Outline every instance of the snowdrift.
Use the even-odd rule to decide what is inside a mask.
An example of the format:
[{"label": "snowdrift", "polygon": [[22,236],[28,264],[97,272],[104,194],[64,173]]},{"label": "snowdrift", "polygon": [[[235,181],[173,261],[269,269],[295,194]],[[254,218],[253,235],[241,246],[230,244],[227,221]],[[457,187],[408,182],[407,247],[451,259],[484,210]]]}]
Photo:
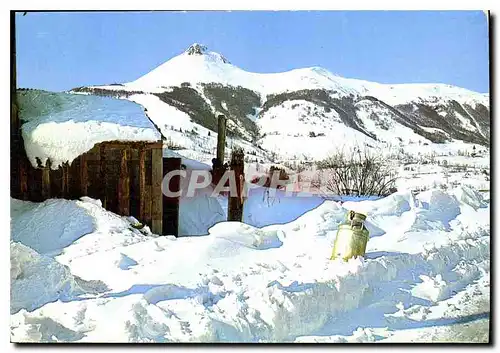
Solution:
[{"label": "snowdrift", "polygon": [[13,199],[11,201],[11,214],[12,240],[23,243],[42,254],[54,254],[71,244],[84,235],[90,233],[94,230],[93,218],[77,203],[73,201],[51,199],[41,203],[24,202]]},{"label": "snowdrift", "polygon": [[32,249],[20,243],[11,241],[10,248],[11,268],[10,272],[11,286],[11,313],[15,313],[21,309],[31,311],[49,302],[57,300],[64,300],[68,301],[81,294],[87,293],[94,294],[107,289],[104,283],[96,281],[84,281],[72,275],[69,268],[61,264],[49,257],[41,255]]},{"label": "snowdrift", "polygon": [[[400,337],[408,330],[420,330],[466,322],[486,323],[489,315],[489,293],[490,261],[490,205],[473,189],[461,187],[450,191],[433,190],[414,196],[408,192],[401,192],[382,199],[339,203],[328,200],[289,223],[258,228],[237,222],[222,222],[211,227],[207,236],[179,238],[144,235],[129,228],[127,220],[103,210],[98,204],[78,201],[92,216],[95,229],[64,248],[61,254],[44,260],[54,262],[51,277],[58,284],[70,275],[105,285],[107,289],[48,296],[40,301],[28,298],[15,300],[17,312],[11,316],[12,341],[147,342],[372,342]],[[335,233],[349,208],[368,211],[367,225],[371,233],[366,256],[346,262],[329,260]],[[36,268],[31,271],[38,276],[46,270]],[[42,290],[34,285],[33,292]]]}]

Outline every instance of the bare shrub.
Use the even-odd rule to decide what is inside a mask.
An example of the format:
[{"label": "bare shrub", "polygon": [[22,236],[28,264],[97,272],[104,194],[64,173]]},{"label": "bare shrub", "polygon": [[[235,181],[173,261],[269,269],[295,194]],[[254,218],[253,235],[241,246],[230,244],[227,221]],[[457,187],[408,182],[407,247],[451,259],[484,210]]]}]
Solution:
[{"label": "bare shrub", "polygon": [[165,143],[168,149],[173,150],[182,150],[186,148],[184,147],[179,144],[175,142],[170,138],[167,138],[166,142],[165,140]]},{"label": "bare shrub", "polygon": [[271,188],[284,189],[290,178],[286,170],[273,165],[270,168],[268,172],[267,170],[267,175],[257,176],[249,181],[253,184],[258,184],[264,187],[268,188],[273,187]]},{"label": "bare shrub", "polygon": [[371,152],[366,149],[362,151],[359,148],[345,152],[340,149],[326,159],[317,164],[322,173],[321,181],[322,187],[329,191],[338,195],[379,196],[386,196],[395,191],[396,174],[392,171],[388,160],[383,158],[381,154]]}]

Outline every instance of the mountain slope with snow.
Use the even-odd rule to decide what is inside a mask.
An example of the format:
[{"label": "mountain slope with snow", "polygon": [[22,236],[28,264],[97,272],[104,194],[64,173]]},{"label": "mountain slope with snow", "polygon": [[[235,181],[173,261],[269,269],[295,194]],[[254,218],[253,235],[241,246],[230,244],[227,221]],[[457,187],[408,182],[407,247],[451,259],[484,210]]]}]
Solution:
[{"label": "mountain slope with snow", "polygon": [[[318,152],[335,149],[347,140],[355,144],[379,147],[390,145],[404,147],[411,143],[436,144],[459,142],[488,146],[490,139],[490,124],[489,95],[445,84],[384,84],[340,77],[320,67],[303,68],[280,73],[256,73],[248,72],[232,64],[222,55],[211,51],[199,44],[193,44],[183,53],[171,59],[134,81],[122,84],[75,88],[75,92],[117,96],[128,98],[134,96],[136,101],[142,100],[145,108],[149,110],[148,99],[137,98],[141,96],[156,96],[164,105],[164,113],[155,123],[160,126],[175,125],[179,112],[189,116],[190,122],[215,132],[217,125],[217,114],[225,114],[228,118],[228,133],[268,150],[284,150],[278,155],[284,159],[301,154],[297,145],[307,151],[307,156],[314,159],[322,158],[324,153]],[[317,138],[317,134],[325,134],[324,138]],[[161,131],[166,135],[170,135],[169,131]],[[160,104],[154,103],[157,111]]]},{"label": "mountain slope with snow", "polygon": [[254,73],[243,70],[232,64],[221,54],[209,51],[205,46],[195,43],[188,48],[185,52],[173,58],[134,81],[124,84],[130,88],[143,89],[149,87],[153,89],[164,86],[180,86],[183,82],[198,83],[219,83],[231,86],[242,86],[258,92],[262,95],[273,94],[304,89],[324,89],[338,92],[340,96],[357,95],[370,95],[377,96],[391,104],[400,104],[412,101],[417,97],[423,100],[431,100],[435,97],[466,102],[476,102],[488,105],[488,96],[465,89],[443,84],[399,84],[393,85],[377,83],[355,79],[348,79],[337,76],[320,67],[296,69],[281,73]]}]

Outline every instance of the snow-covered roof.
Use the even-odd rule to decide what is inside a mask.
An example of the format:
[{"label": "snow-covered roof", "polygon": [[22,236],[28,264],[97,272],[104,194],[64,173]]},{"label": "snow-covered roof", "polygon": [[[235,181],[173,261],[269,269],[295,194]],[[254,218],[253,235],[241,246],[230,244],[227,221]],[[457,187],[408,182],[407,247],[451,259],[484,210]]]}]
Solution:
[{"label": "snow-covered roof", "polygon": [[82,154],[92,149],[96,144],[107,141],[136,141],[155,142],[161,140],[161,135],[145,114],[144,110],[140,105],[126,100],[86,95],[50,92],[38,90],[23,90],[16,93],[20,110],[20,118],[23,122],[22,131],[26,153],[33,166],[37,166],[36,158],[40,159],[44,165],[48,158],[52,163],[52,168],[56,168],[64,162],[71,162]]}]

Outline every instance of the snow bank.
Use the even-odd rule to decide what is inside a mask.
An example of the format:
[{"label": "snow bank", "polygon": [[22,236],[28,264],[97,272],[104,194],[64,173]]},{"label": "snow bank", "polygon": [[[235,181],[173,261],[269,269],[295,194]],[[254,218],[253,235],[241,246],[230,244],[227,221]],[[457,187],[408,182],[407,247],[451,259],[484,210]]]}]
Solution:
[{"label": "snow bank", "polygon": [[245,223],[258,227],[261,227],[273,224],[283,224],[288,223],[296,219],[305,213],[315,208],[325,201],[322,197],[305,193],[291,193],[287,195],[286,191],[266,188],[262,187],[250,186],[248,197],[245,202],[243,218]]},{"label": "snow bank", "polygon": [[[343,203],[327,200],[290,223],[259,228],[237,222],[219,223],[210,228],[208,237],[142,237],[127,226],[127,221],[104,210],[94,203],[82,203],[95,219],[96,230],[66,247],[56,260],[83,279],[103,282],[110,290],[98,296],[87,295],[86,300],[59,301],[47,304],[30,313],[20,312],[11,316],[12,340],[101,342],[297,342],[321,340],[333,342],[373,342],[405,329],[440,325],[444,317],[451,323],[468,319],[466,308],[478,298],[489,300],[488,292],[490,265],[489,205],[475,210],[455,197],[456,191],[432,190],[414,197],[409,193],[399,193],[383,199]],[[366,256],[345,262],[329,260],[338,225],[344,220],[345,212],[355,206],[368,212],[367,223],[370,233]]]},{"label": "snow bank", "polygon": [[22,132],[27,155],[33,166],[37,166],[36,158],[39,158],[44,166],[47,159],[51,160],[53,169],[57,169],[64,162],[71,162],[80,155],[92,149],[94,145],[106,141],[145,141],[152,142],[161,140],[161,135],[145,115],[142,107],[129,101],[110,98],[76,94],[56,93],[34,90],[18,92],[18,101],[20,109],[20,118],[25,122],[22,126]]},{"label": "snow bank", "polygon": [[[181,178],[181,190],[185,190],[187,194],[192,190],[191,196],[187,195],[181,195],[179,203],[179,233],[181,236],[198,235],[208,235],[208,229],[218,222],[222,222],[227,219],[226,215],[220,204],[216,198],[211,196],[214,189],[211,184],[201,189],[194,189],[190,183],[193,173],[206,172],[212,169],[208,165],[183,157],[180,162],[185,166],[186,176]],[[169,151],[167,155],[176,156],[176,153]],[[202,177],[199,176],[197,180],[202,181]]]},{"label": "snow bank", "polygon": [[50,199],[40,203],[25,202],[13,199],[11,199],[11,239],[17,242],[20,242],[42,254],[54,255],[84,235],[90,233],[94,230],[94,224],[93,219],[84,208],[74,201],[59,199]]},{"label": "snow bank", "polygon": [[284,233],[281,231],[266,231],[260,230],[254,227],[237,222],[224,222],[216,225],[210,229],[210,234],[217,239],[224,239],[237,244],[259,250],[263,250],[280,247],[282,243],[278,234],[282,237]]},{"label": "snow bank", "polygon": [[430,190],[417,195],[416,200],[420,204],[420,209],[417,213],[413,229],[420,230],[443,229],[445,230],[449,228],[449,222],[457,217],[460,213],[460,204],[456,197],[441,190]]},{"label": "snow bank", "polygon": [[74,277],[67,266],[62,265],[51,258],[41,255],[32,249],[20,243],[11,241],[10,245],[11,267],[11,295],[10,308],[12,314],[22,309],[31,311],[49,302],[57,300],[70,300],[76,296],[85,293],[95,293],[106,290],[106,286],[102,283],[98,282],[87,282]]},{"label": "snow bank", "polygon": [[360,202],[347,201],[343,203],[343,207],[367,214],[376,214],[379,216],[387,216],[394,215],[399,216],[411,209],[410,201],[411,199],[411,195],[409,191],[404,191],[400,192],[397,192],[379,200],[368,200]]},{"label": "snow bank", "polygon": [[484,199],[483,195],[478,191],[466,185],[462,185],[454,190],[454,194],[457,199],[462,203],[471,206],[474,210],[488,206]]}]

